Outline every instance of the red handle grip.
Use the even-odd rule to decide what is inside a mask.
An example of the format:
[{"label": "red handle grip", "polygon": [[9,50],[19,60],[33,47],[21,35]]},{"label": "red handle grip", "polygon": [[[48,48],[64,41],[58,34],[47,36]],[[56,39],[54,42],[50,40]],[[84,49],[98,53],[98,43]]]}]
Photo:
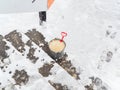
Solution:
[{"label": "red handle grip", "polygon": [[65,36],[66,38],[67,34],[66,32],[61,32],[62,38],[60,41],[62,42],[64,38]]}]

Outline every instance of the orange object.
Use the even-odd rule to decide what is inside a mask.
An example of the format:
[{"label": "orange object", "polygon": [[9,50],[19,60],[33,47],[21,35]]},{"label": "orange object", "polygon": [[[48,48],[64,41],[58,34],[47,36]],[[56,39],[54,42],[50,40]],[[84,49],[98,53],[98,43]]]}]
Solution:
[{"label": "orange object", "polygon": [[55,0],[48,0],[48,10],[50,8],[54,1]]}]

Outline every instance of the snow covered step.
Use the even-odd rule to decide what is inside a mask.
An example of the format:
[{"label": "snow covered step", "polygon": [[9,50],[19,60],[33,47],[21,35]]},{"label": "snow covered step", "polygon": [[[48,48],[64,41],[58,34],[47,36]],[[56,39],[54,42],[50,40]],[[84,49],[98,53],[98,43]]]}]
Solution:
[{"label": "snow covered step", "polygon": [[[53,56],[48,46],[48,42],[46,40],[45,42],[45,37],[39,32],[35,30],[37,29],[32,29],[34,30],[30,30],[26,33],[25,33],[30,39],[31,40],[37,45],[42,48],[42,50],[46,53],[53,59],[55,59],[51,56]],[[72,64],[71,62],[66,60],[66,54],[64,54],[64,57],[57,61],[61,61],[59,62],[55,62],[57,63],[63,68],[73,77],[76,79],[79,79],[79,73],[77,73],[76,69]]]},{"label": "snow covered step", "polygon": [[[63,66],[62,68],[58,63],[54,62],[54,60],[50,58],[47,54],[48,53],[46,53],[40,48],[40,52],[41,56],[44,56],[44,62],[50,64],[51,64],[52,61],[54,63],[52,65],[54,66],[50,68],[52,68],[50,71],[52,75],[51,75],[47,77],[44,77],[48,80],[46,81],[50,81],[58,83],[63,83],[61,84],[66,85],[70,87],[71,89],[69,90],[81,90],[78,88],[82,88],[82,86],[79,82],[78,84],[78,81],[72,77],[71,76],[70,74],[69,76],[69,72],[68,74],[64,68],[63,70]],[[39,48],[39,45],[38,47],[35,43],[34,45],[33,43],[34,47]],[[62,77],[65,76],[64,78]],[[70,81],[69,83],[67,82]],[[74,85],[73,83],[74,81]],[[25,39],[25,36],[24,37]]]},{"label": "snow covered step", "polygon": [[[43,57],[44,59],[44,53],[40,52],[39,48],[37,48],[38,46],[36,45],[37,47],[35,47],[34,44],[32,48],[35,48],[35,53],[34,55],[39,57],[37,61],[38,61],[35,65],[35,62],[30,62],[32,61],[28,58],[27,57],[27,56],[29,52],[30,47],[27,44],[26,46],[26,42],[30,39],[27,36],[22,33],[21,34],[22,37],[21,40],[25,45],[24,46],[24,50],[23,52],[19,51],[17,47],[16,47],[10,42],[6,40],[3,40],[7,43],[5,44],[8,45],[10,47],[8,51],[6,51],[9,56],[9,57],[3,60],[6,61],[2,64],[4,64],[3,66],[8,68],[3,69],[5,70],[4,76],[9,78],[3,79],[3,81],[2,80],[1,78],[2,86],[7,88],[5,90],[9,89],[9,88],[13,86],[9,85],[11,83],[10,82],[16,84],[14,83],[16,83],[13,79],[12,77],[16,70],[25,70],[29,76],[29,80],[27,84],[26,85],[22,85],[21,87],[17,85],[14,85],[15,88],[17,88],[17,90],[30,90],[29,88],[30,86],[31,90],[34,90],[31,88],[35,88],[37,86],[34,86],[38,83],[39,84],[43,83],[46,88],[43,88],[43,85],[39,85],[41,86],[37,89],[40,90],[44,89],[42,90],[49,88],[51,90],[55,90],[54,87],[49,84],[48,81],[43,78],[40,74],[39,72],[38,74],[38,69],[41,65],[42,68],[42,66],[46,61],[44,63]],[[7,79],[10,81],[9,83],[8,81],[7,83]],[[1,74],[2,75],[3,75],[2,71]],[[8,73],[11,72],[11,74]],[[5,83],[3,83],[4,80]],[[13,41],[12,43],[14,43]],[[6,83],[5,81],[6,79]],[[10,90],[12,90],[11,88]],[[36,88],[35,90],[37,90]]]},{"label": "snow covered step", "polygon": [[[40,64],[40,62],[36,65],[34,65],[34,64],[29,61],[31,60],[27,60],[26,57],[23,56],[17,53],[15,54],[13,54],[9,56],[9,60],[12,62],[6,65],[5,64],[5,68],[6,66],[8,67],[3,69],[6,71],[2,73],[1,71],[0,74],[0,81],[2,85],[0,85],[7,88],[7,89],[4,90],[14,90],[12,89],[8,89],[8,88],[12,88],[12,86],[8,84],[10,84],[10,82],[14,84],[15,84],[15,82],[12,77],[15,72],[15,70],[22,70],[24,69],[27,73],[29,76],[29,80],[27,84],[25,85],[20,86],[22,87],[14,85],[15,88],[17,88],[17,90],[27,90],[25,89],[29,90],[33,90],[28,88],[36,88],[35,87],[35,86],[37,83],[40,84],[39,89],[42,90],[43,87],[43,85],[41,85],[41,83],[44,84],[45,87],[51,89],[49,90],[54,90],[52,86],[48,83],[48,81],[43,78],[38,72],[38,68],[36,68],[42,66],[42,64]],[[8,72],[12,72],[11,74]],[[11,82],[6,81],[8,80]],[[32,87],[31,86],[32,84]],[[43,89],[44,90],[45,88]]]},{"label": "snow covered step", "polygon": [[[9,40],[10,39],[5,39],[8,40],[8,41],[6,41],[7,43],[11,48],[9,51],[9,54],[11,54],[9,58],[9,59],[13,61],[11,62],[17,65],[18,65],[20,66],[13,69],[14,70],[13,72],[16,70],[14,69],[22,70],[22,69],[26,70],[26,72],[31,76],[29,77],[36,75],[43,77],[45,75],[43,75],[39,73],[38,74],[38,69],[42,67],[45,63],[51,63],[51,62],[53,63],[53,67],[52,67],[50,72],[51,72],[52,75],[48,75],[47,77],[44,77],[45,81],[49,82],[52,86],[51,82],[55,83],[59,83],[63,85],[63,86],[65,85],[69,86],[67,87],[72,89],[70,90],[81,90],[78,88],[84,88],[81,83],[78,83],[78,81],[72,77],[71,77],[69,73],[67,73],[68,71],[64,68],[65,67],[61,65],[66,63],[64,63],[54,62],[54,60],[50,58],[46,52],[46,51],[44,52],[45,49],[39,48],[45,45],[43,44],[46,43],[43,39],[45,38],[42,37],[41,39],[39,36],[40,41],[38,41],[37,36],[36,41],[37,43],[36,44],[34,43],[30,40],[29,39],[24,33],[20,33],[18,34],[17,35],[20,35],[21,39],[21,41],[20,42],[16,40],[11,41],[13,40],[11,39],[10,43]],[[33,51],[31,52],[29,58],[28,55],[29,53],[31,48],[33,48]],[[22,59],[18,61],[16,61],[16,60],[18,57]],[[20,46],[17,46],[13,43],[19,44]],[[35,57],[38,57],[36,61],[34,61]],[[17,32],[15,32],[13,31],[15,35],[15,38]],[[20,49],[21,45],[23,46],[22,49],[21,47]],[[8,67],[11,68],[12,68],[12,66]],[[31,58],[31,54],[32,52],[32,56]],[[64,79],[63,77],[62,75],[64,75]],[[14,35],[10,34],[13,36],[14,36]],[[9,36],[9,37],[13,38],[10,36]],[[42,43],[40,42],[41,40],[42,42]],[[36,80],[33,81],[36,82]],[[34,39],[33,37],[32,40]],[[9,33],[8,35],[10,35]],[[31,60],[33,59],[33,61]],[[32,74],[31,72],[32,70]],[[31,62],[32,61],[32,64]]]},{"label": "snow covered step", "polygon": [[[80,83],[79,84],[77,80],[72,77],[70,77],[72,76],[68,74],[65,69],[64,69],[57,63],[46,54],[48,53],[45,53],[40,47],[40,53],[38,54],[44,58],[44,61],[42,63],[44,62],[46,64],[53,65],[53,68],[51,65],[51,70],[50,71],[51,75],[46,76],[42,75],[42,72],[41,75],[49,82],[50,81],[56,83],[61,83],[63,85],[67,85],[69,89],[70,87],[70,90],[82,90],[83,88],[83,87]],[[37,46],[37,45],[33,43],[33,44],[35,48],[39,48],[39,46]],[[38,60],[37,63],[39,62]],[[48,70],[47,72],[49,72]],[[25,39],[25,36],[24,37]]]},{"label": "snow covered step", "polygon": [[55,63],[53,68],[51,70],[52,75],[48,76],[50,77],[45,77],[47,80],[55,83],[61,83],[63,85],[67,85],[69,90],[84,90],[84,86],[83,88],[82,84],[78,83],[77,80],[72,77],[71,78],[71,74],[70,76],[62,67],[61,69],[61,65],[60,67],[57,63]]}]

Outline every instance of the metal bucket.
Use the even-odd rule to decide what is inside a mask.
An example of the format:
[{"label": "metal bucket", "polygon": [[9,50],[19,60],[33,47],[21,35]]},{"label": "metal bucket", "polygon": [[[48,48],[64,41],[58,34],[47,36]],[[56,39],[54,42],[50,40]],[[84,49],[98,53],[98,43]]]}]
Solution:
[{"label": "metal bucket", "polygon": [[[55,60],[57,61],[58,59],[61,59],[63,57],[64,54],[64,50],[66,46],[66,43],[64,41],[61,42],[59,38],[56,38],[50,41],[49,43],[49,48],[51,53],[51,57]],[[58,43],[57,45],[54,45],[54,47],[56,47],[56,48],[61,45],[64,44],[64,47],[62,48],[62,50],[59,51],[52,50],[50,46],[51,44],[54,43],[54,41],[57,41]],[[58,42],[59,41],[59,42]],[[59,42],[60,42],[60,43]],[[60,44],[61,43],[61,44]]]}]

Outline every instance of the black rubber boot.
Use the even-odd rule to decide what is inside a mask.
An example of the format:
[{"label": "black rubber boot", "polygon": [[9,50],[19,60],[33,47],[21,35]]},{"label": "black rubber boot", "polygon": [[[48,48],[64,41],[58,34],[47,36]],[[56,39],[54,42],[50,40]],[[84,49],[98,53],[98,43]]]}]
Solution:
[{"label": "black rubber boot", "polygon": [[39,12],[40,24],[41,25],[44,23],[42,22],[46,22],[46,11],[43,11]]}]

